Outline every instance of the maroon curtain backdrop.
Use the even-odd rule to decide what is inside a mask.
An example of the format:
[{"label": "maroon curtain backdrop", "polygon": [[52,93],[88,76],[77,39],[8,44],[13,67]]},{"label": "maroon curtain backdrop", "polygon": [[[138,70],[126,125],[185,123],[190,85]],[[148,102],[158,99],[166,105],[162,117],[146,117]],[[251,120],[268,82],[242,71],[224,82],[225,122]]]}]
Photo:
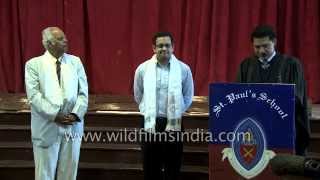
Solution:
[{"label": "maroon curtain backdrop", "polygon": [[0,92],[24,92],[24,63],[32,57],[40,55],[44,52],[41,42],[41,30],[48,26],[59,26],[65,31],[70,45],[69,52],[81,57],[87,71],[91,93],[126,94],[132,94],[132,84],[134,71],[137,66],[152,55],[151,37],[155,31],[171,31],[175,38],[175,55],[190,65],[194,76],[196,95],[208,95],[208,84],[212,82],[232,82],[235,78],[237,68],[242,59],[252,53],[250,38],[251,31],[257,24],[270,24],[274,26],[278,34],[278,50],[300,58],[303,64],[308,85],[308,93],[314,103],[320,103],[320,24],[319,0],[313,0],[173,0],[17,0],[0,0],[0,88]]}]

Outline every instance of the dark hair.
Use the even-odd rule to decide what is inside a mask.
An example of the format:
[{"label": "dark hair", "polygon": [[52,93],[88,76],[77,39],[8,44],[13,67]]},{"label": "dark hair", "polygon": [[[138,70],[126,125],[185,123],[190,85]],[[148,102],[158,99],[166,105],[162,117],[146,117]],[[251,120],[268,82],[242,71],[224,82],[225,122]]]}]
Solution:
[{"label": "dark hair", "polygon": [[174,41],[173,38],[172,34],[169,32],[158,32],[156,33],[155,33],[152,39],[153,46],[154,45],[156,45],[156,42],[157,38],[162,37],[170,37],[172,45]]},{"label": "dark hair", "polygon": [[276,39],[276,34],[271,26],[267,25],[259,25],[261,26],[257,26],[251,34],[251,40],[252,42],[254,38],[260,38],[269,37],[270,40],[272,40]]}]

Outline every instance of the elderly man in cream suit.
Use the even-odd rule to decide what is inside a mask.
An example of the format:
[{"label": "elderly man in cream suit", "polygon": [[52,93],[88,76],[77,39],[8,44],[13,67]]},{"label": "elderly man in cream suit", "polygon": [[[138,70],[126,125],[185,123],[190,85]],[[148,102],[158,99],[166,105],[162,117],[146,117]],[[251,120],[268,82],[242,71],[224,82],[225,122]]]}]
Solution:
[{"label": "elderly man in cream suit", "polygon": [[[67,40],[62,30],[57,27],[48,27],[42,31],[42,41],[46,51],[42,56],[36,57],[29,60],[25,66],[25,78],[26,90],[29,102],[31,106],[31,126],[32,138],[35,166],[35,180],[76,180],[79,157],[80,153],[81,139],[83,132],[84,116],[87,110],[88,104],[88,88],[86,74],[80,59],[77,57],[66,53],[67,49]],[[69,139],[70,136],[74,137]]]}]

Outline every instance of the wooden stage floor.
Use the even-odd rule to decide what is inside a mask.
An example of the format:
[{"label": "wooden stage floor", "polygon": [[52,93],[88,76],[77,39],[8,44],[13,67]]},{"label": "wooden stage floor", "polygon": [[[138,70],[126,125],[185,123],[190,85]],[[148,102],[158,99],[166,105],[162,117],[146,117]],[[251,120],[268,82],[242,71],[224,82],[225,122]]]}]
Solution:
[{"label": "wooden stage floor", "polygon": [[[137,105],[134,101],[133,96],[104,95],[89,95],[89,102],[88,113],[101,113],[122,114],[140,114]],[[27,102],[26,94],[20,94],[2,93],[0,96],[0,112],[29,112],[30,108]],[[207,117],[209,116],[208,109],[208,96],[194,96],[192,105],[183,116],[194,116]],[[320,104],[312,104],[312,120],[320,120]]]}]

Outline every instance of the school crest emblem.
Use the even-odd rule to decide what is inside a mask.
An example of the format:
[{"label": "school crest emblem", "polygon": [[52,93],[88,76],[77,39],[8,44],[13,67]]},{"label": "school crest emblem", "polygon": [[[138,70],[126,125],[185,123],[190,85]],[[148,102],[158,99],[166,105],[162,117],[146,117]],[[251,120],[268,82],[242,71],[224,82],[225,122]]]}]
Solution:
[{"label": "school crest emblem", "polygon": [[267,149],[267,142],[265,134],[262,127],[252,118],[249,117],[239,122],[234,131],[234,137],[230,148],[224,148],[222,152],[223,155],[222,160],[223,161],[227,158],[230,164],[236,172],[246,179],[250,179],[258,175],[266,168],[268,164],[270,159],[272,159],[276,154],[272,151]]}]

